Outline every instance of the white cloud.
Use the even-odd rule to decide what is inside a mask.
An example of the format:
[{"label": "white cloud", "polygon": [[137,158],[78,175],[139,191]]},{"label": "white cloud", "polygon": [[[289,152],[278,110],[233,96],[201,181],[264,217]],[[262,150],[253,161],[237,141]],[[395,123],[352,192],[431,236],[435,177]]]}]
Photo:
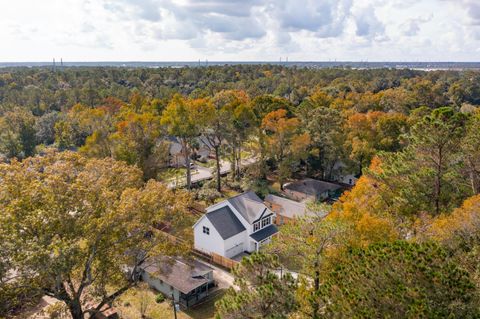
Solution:
[{"label": "white cloud", "polygon": [[48,61],[54,56],[62,57],[66,60],[195,60],[199,58],[213,60],[275,60],[288,54],[291,60],[477,60],[480,47],[480,2],[476,0],[94,0],[18,0],[0,2],[0,40],[5,44],[0,51],[0,61]]}]

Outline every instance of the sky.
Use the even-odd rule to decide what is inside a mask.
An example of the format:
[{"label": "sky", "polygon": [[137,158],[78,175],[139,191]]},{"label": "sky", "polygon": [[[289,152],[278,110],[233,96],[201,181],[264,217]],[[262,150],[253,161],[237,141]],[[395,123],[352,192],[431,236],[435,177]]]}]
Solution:
[{"label": "sky", "polygon": [[54,58],[66,61],[199,61],[278,61],[287,57],[291,61],[480,61],[480,0],[14,0],[0,0],[0,62],[50,61]]}]

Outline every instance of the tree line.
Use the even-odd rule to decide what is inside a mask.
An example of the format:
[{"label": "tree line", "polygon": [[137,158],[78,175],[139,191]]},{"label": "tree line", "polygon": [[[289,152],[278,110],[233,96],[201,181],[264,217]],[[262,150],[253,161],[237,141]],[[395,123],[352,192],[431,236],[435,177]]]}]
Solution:
[{"label": "tree line", "polygon": [[[277,180],[280,185],[292,178],[308,176],[332,181],[343,173],[362,174],[355,187],[343,195],[325,218],[311,217],[284,226],[266,255],[254,255],[244,260],[236,271],[239,290],[230,290],[216,307],[221,318],[420,317],[478,317],[478,224],[480,177],[480,100],[479,73],[474,71],[446,71],[311,69],[243,65],[236,66],[170,69],[67,68],[57,72],[42,68],[0,69],[0,152],[3,157],[0,176],[0,315],[10,313],[34,294],[48,294],[62,300],[76,319],[96,311],[83,306],[91,298],[106,304],[137,283],[136,268],[150,254],[176,254],[179,250],[153,234],[152,221],[167,222],[177,234],[189,238],[191,221],[187,208],[193,197],[183,190],[167,190],[159,174],[169,162],[169,136],[181,142],[189,181],[190,160],[198,149],[199,136],[206,140],[215,158],[215,189],[221,192],[224,182],[219,175],[221,158],[232,163],[231,179],[264,193],[267,180]],[[247,170],[241,164],[246,155],[256,160]],[[300,275],[295,278],[276,269],[293,269]],[[125,265],[129,265],[130,277],[125,278]]]}]

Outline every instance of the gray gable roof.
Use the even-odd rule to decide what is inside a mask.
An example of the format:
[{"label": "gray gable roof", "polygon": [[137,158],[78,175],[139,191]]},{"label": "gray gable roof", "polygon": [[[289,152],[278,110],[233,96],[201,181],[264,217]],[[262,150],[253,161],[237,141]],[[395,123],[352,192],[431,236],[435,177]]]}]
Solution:
[{"label": "gray gable roof", "polygon": [[210,212],[205,215],[210,221],[223,239],[225,240],[246,230],[243,225],[233,212],[227,205],[216,210]]},{"label": "gray gable roof", "polygon": [[262,201],[252,190],[248,192],[244,193],[228,199],[227,201],[245,218],[245,220],[251,224],[259,218],[267,208]]},{"label": "gray gable roof", "polygon": [[278,205],[278,210],[273,209],[277,214],[291,218],[301,217],[308,216],[322,216],[326,215],[326,211],[315,212],[308,209],[306,203],[302,202],[298,202],[282,197],[277,196],[272,194],[268,194],[265,198],[265,202],[271,204]]},{"label": "gray gable roof", "polygon": [[258,242],[271,236],[278,232],[278,230],[276,226],[272,224],[250,235],[251,238]]},{"label": "gray gable roof", "polygon": [[290,190],[300,192],[309,195],[318,196],[328,191],[334,191],[341,188],[339,185],[323,181],[307,178],[300,181],[293,182],[285,185],[284,188]]},{"label": "gray gable roof", "polygon": [[302,216],[305,216],[307,211],[306,204],[298,202],[285,198],[270,194],[265,197],[266,202],[280,206],[280,210],[281,211],[277,212],[284,216],[291,218]]}]

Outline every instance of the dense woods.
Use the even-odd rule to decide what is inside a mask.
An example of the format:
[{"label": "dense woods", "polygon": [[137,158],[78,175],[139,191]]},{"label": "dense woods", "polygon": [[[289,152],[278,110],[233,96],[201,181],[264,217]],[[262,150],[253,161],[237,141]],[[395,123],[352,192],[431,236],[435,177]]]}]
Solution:
[{"label": "dense woods", "polygon": [[[16,301],[43,292],[64,300],[73,314],[86,311],[79,304],[86,290],[106,303],[115,291],[107,291],[112,286],[129,287],[135,283],[120,276],[119,264],[112,268],[109,259],[122,260],[134,268],[138,260],[131,256],[131,248],[173,253],[164,243],[144,240],[142,231],[152,219],[167,220],[188,238],[186,209],[193,196],[219,194],[226,188],[251,189],[262,195],[271,182],[282,184],[301,176],[333,181],[346,172],[359,177],[357,184],[328,209],[329,215],[305,218],[284,226],[265,254],[255,254],[244,260],[234,272],[240,290],[230,289],[216,307],[221,318],[251,318],[428,317],[479,317],[480,266],[480,71],[447,71],[316,69],[262,65],[234,65],[221,67],[141,69],[111,68],[67,68],[54,72],[47,68],[0,69],[0,151],[3,163],[0,167],[0,317],[19,306]],[[186,188],[197,188],[191,192],[166,189],[162,172],[169,164],[169,138],[178,138],[186,164]],[[190,161],[199,150],[199,136],[204,137],[215,156],[215,181],[192,186]],[[221,158],[232,164],[230,176],[220,177]],[[297,277],[276,274],[279,267],[296,271]],[[246,169],[242,162],[248,156],[256,161]],[[117,243],[125,232],[133,235],[125,242]],[[12,269],[22,278],[12,283]]]}]

